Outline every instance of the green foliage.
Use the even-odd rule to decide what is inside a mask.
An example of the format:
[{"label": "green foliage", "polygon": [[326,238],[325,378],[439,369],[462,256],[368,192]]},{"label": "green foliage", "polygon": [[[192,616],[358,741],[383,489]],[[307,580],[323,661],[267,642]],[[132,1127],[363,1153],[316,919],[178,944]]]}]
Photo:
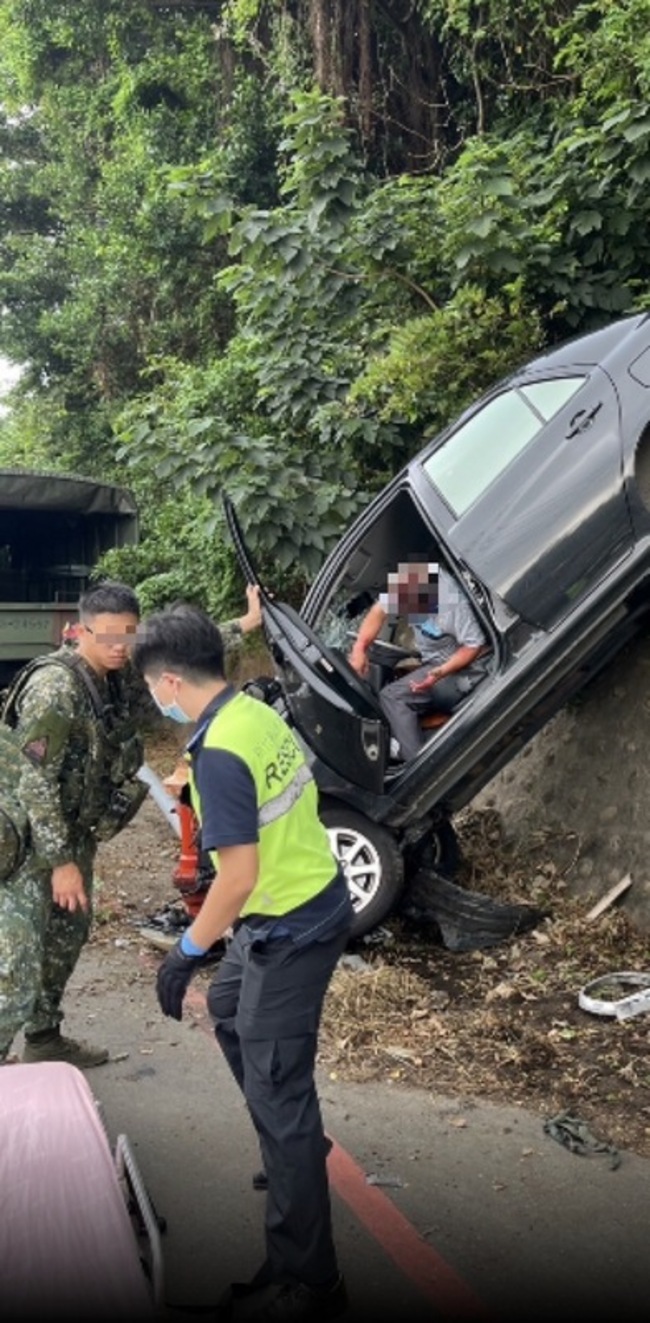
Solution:
[{"label": "green foliage", "polygon": [[225,491],[233,500],[265,578],[282,584],[283,595],[300,595],[343,524],[358,508],[364,497],[340,471],[335,457],[315,451],[307,453],[298,445],[290,447],[280,432],[266,432],[246,399],[247,375],[236,371],[233,352],[208,372],[169,366],[165,385],[123,411],[117,428],[121,444],[118,456],[134,476],[153,467],[158,478],[207,499],[213,525],[223,530],[221,496]]},{"label": "green foliage", "polygon": [[[38,9],[9,2],[1,13],[7,40],[0,56],[2,98],[6,87],[22,105],[28,96],[37,97],[37,105],[4,122],[5,162],[9,214],[0,232],[0,301],[5,312],[0,326],[0,350],[31,364],[31,379],[56,410],[78,415],[104,412],[137,388],[139,371],[158,353],[180,352],[191,358],[229,329],[228,310],[211,283],[214,253],[198,245],[198,229],[178,210],[163,174],[171,161],[206,145],[214,130],[215,59],[208,23],[154,15],[148,4],[87,4],[81,22],[72,16],[76,6],[57,3]],[[110,427],[90,425],[93,443],[82,463],[102,462],[95,448],[100,435],[105,459],[110,462]],[[13,49],[20,34],[20,58]]]},{"label": "green foliage", "polygon": [[0,416],[0,468],[28,468],[50,470],[56,466],[49,445],[49,434],[44,434],[42,426],[42,412],[39,404],[34,401],[27,401],[13,409],[10,396],[5,405],[7,411]]},{"label": "green foliage", "polygon": [[383,354],[371,360],[350,391],[349,400],[365,412],[372,411],[385,421],[403,419],[433,434],[470,404],[490,382],[497,380],[538,349],[542,341],[541,325],[534,311],[522,305],[519,289],[505,289],[503,298],[487,298],[480,288],[465,286],[443,308],[423,316],[411,318],[395,330]]},{"label": "green foliage", "polygon": [[297,599],[346,524],[430,432],[444,425],[497,377],[542,345],[650,303],[650,101],[650,0],[487,0],[420,0],[400,10],[348,0],[337,28],[326,0],[231,0],[219,7],[150,4],[147,0],[3,0],[0,26],[0,352],[27,365],[11,414],[0,419],[0,459],[121,479],[144,494],[142,547],[116,556],[149,605],[191,592],[219,615],[241,608],[241,590],[221,512],[221,494],[231,495],[262,573],[273,587]]},{"label": "green foliage", "polygon": [[183,194],[190,211],[212,226],[216,221],[230,228],[229,255],[240,260],[221,271],[217,283],[235,299],[240,327],[223,358],[203,374],[167,363],[165,384],[126,409],[117,426],[125,457],[137,466],[155,452],[157,472],[216,498],[223,489],[234,499],[255,552],[267,563],[274,562],[287,580],[303,581],[314,573],[343,526],[367,499],[349,446],[316,447],[318,410],[346,392],[353,355],[346,332],[346,317],[356,297],[355,283],[343,269],[338,276],[333,269],[345,250],[345,225],[352,213],[358,169],[337,104],[310,92],[294,96],[295,107],[286,116],[280,179],[286,206],[263,211],[243,206],[233,224],[234,204],[211,192],[213,175],[204,162],[194,180],[189,172],[175,172],[171,185]]},{"label": "green foliage", "polygon": [[97,572],[119,578],[136,588],[144,612],[157,609],[175,600],[190,601],[202,606],[218,619],[241,615],[246,610],[244,585],[232,548],[215,525],[213,506],[207,498],[198,498],[184,489],[173,491],[156,483],[136,482],[133,487],[139,507],[142,536],[139,546],[127,546],[106,552],[97,568]]}]

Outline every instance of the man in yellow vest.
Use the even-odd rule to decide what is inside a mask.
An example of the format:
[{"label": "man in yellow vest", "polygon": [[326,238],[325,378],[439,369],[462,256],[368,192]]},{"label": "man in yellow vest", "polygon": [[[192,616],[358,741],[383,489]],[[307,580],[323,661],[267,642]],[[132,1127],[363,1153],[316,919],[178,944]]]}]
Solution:
[{"label": "man in yellow vest", "polygon": [[335,1318],[346,1309],[347,1299],[334,1248],[326,1164],[327,1146],[314,1079],[317,1037],[324,995],[336,964],[347,943],[353,914],[349,893],[318,814],[317,788],[294,733],[274,709],[235,688],[224,679],[223,642],[217,625],[199,608],[180,603],[146,619],[132,657],[164,715],[195,726],[186,748],[193,806],[200,822],[203,848],[210,852],[217,874],[198,915],[160,966],[156,989],[163,1014],[181,1020],[184,993],[203,956],[217,940],[233,930],[207,996],[216,1036],[247,1103],[259,1140],[267,1178],[266,1261],[250,1283],[231,1289],[225,1308],[234,1309],[238,1295],[273,1286],[264,1307],[248,1318],[294,1320]]}]

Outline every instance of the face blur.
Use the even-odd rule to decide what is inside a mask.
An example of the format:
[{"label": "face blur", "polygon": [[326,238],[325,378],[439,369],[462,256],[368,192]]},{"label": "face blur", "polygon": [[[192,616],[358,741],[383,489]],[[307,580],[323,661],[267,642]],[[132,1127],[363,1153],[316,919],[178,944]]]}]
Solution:
[{"label": "face blur", "polygon": [[427,613],[432,590],[429,580],[429,566],[425,563],[409,562],[398,565],[397,572],[388,576],[388,597],[390,610],[408,615]]},{"label": "face blur", "polygon": [[121,669],[126,663],[136,639],[136,631],[138,627],[138,617],[131,613],[114,614],[110,613],[102,613],[81,623],[78,638],[77,651],[91,667],[100,674]]}]

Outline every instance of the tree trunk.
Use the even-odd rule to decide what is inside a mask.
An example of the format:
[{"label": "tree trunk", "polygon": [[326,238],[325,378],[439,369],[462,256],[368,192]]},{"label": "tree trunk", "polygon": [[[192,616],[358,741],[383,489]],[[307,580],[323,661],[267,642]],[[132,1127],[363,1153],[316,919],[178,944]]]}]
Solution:
[{"label": "tree trunk", "polygon": [[447,93],[442,81],[439,44],[423,24],[413,3],[379,3],[375,0],[308,0],[307,23],[313,54],[315,82],[324,91],[347,99],[351,120],[357,123],[366,154],[381,159],[387,168],[424,172],[445,157],[447,128]]}]

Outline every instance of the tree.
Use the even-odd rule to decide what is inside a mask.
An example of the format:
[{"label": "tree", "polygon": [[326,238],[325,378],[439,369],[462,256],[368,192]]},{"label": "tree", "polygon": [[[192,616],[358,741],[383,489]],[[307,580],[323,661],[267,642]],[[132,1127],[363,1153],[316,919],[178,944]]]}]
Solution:
[{"label": "tree", "polygon": [[444,425],[478,393],[532,350],[647,302],[649,126],[646,51],[649,1],[523,0],[515,15],[506,1],[354,0],[344,5],[315,0],[89,1],[81,17],[71,0],[7,0],[0,12],[3,202],[0,208],[0,350],[29,365],[22,386],[26,424],[55,464],[140,482],[154,469],[163,484],[173,476],[217,505],[223,487],[234,496],[256,553],[300,590],[346,522],[428,433]]}]

